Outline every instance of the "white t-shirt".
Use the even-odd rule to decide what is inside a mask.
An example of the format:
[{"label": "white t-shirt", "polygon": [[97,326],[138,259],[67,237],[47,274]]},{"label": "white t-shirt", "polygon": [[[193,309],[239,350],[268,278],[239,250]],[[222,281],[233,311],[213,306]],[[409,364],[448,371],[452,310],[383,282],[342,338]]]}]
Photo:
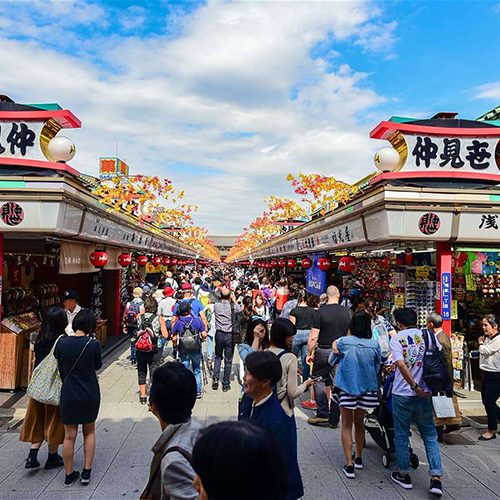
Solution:
[{"label": "white t-shirt", "polygon": [[159,302],[158,306],[158,310],[157,314],[162,317],[166,319],[171,319],[173,315],[173,308],[176,304],[176,300],[172,297],[165,297]]},{"label": "white t-shirt", "polygon": [[81,311],[82,307],[77,304],[75,308],[72,313],[66,309],[66,313],[68,318],[68,324],[65,330],[67,335],[70,336],[74,335],[75,331],[74,333],[72,326],[73,320],[77,314]]}]

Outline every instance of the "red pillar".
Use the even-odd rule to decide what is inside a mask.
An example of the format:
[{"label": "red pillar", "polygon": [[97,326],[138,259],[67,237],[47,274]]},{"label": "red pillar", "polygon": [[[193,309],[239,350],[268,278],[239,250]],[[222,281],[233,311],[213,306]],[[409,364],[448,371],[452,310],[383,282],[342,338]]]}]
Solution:
[{"label": "red pillar", "polygon": [[116,269],[115,274],[115,309],[113,330],[112,335],[117,336],[120,334],[121,328],[121,298],[120,294],[121,284],[121,271]]},{"label": "red pillar", "polygon": [[436,311],[443,316],[443,330],[451,337],[451,322],[452,300],[452,254],[451,243],[447,242],[437,242],[436,247],[437,252],[436,263],[437,278],[440,288],[439,299],[436,304]]}]

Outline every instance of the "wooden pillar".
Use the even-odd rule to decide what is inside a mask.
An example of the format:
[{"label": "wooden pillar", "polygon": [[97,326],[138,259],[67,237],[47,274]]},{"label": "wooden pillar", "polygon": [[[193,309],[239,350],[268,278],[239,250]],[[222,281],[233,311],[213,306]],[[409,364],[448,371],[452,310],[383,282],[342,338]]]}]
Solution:
[{"label": "wooden pillar", "polygon": [[451,337],[451,322],[452,300],[452,254],[451,243],[447,242],[438,242],[436,245],[437,254],[436,263],[437,278],[439,283],[440,288],[439,299],[436,304],[436,310],[443,318],[443,330]]},{"label": "wooden pillar", "polygon": [[4,280],[3,273],[4,251],[4,234],[0,232],[0,322],[2,319],[2,308],[3,310],[2,303],[2,298],[4,285],[3,278]]}]

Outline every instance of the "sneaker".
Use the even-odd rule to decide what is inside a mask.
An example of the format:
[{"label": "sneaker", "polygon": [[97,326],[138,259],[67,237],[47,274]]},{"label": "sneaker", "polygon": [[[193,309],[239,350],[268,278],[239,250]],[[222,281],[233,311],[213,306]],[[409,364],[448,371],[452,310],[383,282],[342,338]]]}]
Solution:
[{"label": "sneaker", "polygon": [[90,481],[91,471],[93,469],[87,469],[83,468],[81,474],[81,476],[80,481],[82,485],[88,485]]},{"label": "sneaker", "polygon": [[435,478],[431,478],[429,492],[432,494],[440,497],[443,493],[442,486],[442,484],[440,480]]},{"label": "sneaker", "polygon": [[27,469],[31,469],[40,467],[40,462],[36,459],[38,458],[28,457],[26,460],[25,468]]},{"label": "sneaker", "polygon": [[328,418],[314,417],[310,417],[308,418],[308,422],[310,425],[319,426],[325,426],[329,424],[329,420]]},{"label": "sneaker", "polygon": [[147,403],[147,397],[140,397],[140,404],[142,405],[146,405]]},{"label": "sneaker", "polygon": [[202,399],[202,393],[197,393],[197,399]]},{"label": "sneaker", "polygon": [[396,471],[391,474],[391,476],[392,480],[401,486],[405,489],[411,489],[413,488],[411,479],[410,475],[406,474],[401,474],[397,471]]},{"label": "sneaker", "polygon": [[65,481],[65,486],[70,486],[76,482],[80,476],[80,473],[76,471],[73,471],[70,475],[66,474]]},{"label": "sneaker", "polygon": [[230,385],[227,385],[222,387],[223,392],[227,392],[230,391],[231,387]]},{"label": "sneaker", "polygon": [[347,478],[351,478],[351,479],[356,477],[355,473],[355,469],[354,466],[352,466],[344,465],[343,470],[343,471]]},{"label": "sneaker", "polygon": [[44,469],[48,470],[63,466],[64,464],[63,460],[61,456],[57,454],[53,455],[49,455],[49,456],[46,463],[44,467]]},{"label": "sneaker", "polygon": [[215,379],[214,379],[212,383],[212,389],[214,390],[218,390],[219,386],[219,381]]},{"label": "sneaker", "polygon": [[307,400],[302,402],[301,405],[302,408],[312,410],[316,410],[317,408],[316,402],[311,400]]},{"label": "sneaker", "polygon": [[356,457],[354,452],[352,457],[353,461],[353,464],[355,469],[360,469],[360,470],[364,468],[363,466],[362,457]]}]

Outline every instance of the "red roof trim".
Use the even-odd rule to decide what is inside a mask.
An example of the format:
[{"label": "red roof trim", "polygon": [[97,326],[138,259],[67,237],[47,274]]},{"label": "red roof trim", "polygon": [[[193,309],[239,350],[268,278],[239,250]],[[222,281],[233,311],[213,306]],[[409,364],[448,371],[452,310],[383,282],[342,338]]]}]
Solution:
[{"label": "red roof trim", "polygon": [[43,169],[48,169],[67,173],[76,177],[80,177],[80,173],[69,165],[65,163],[61,163],[45,161],[37,160],[32,160],[16,158],[0,157],[0,165],[12,165],[24,167],[29,167]]},{"label": "red roof trim", "polygon": [[370,182],[371,185],[375,185],[383,181],[402,179],[452,179],[457,180],[468,179],[482,181],[488,181],[500,183],[500,174],[481,174],[473,172],[454,172],[424,171],[422,172],[390,172],[382,173],[374,177]]},{"label": "red roof trim", "polygon": [[55,120],[64,128],[81,128],[81,122],[70,110],[41,110],[39,111],[0,111],[0,120],[11,120],[34,121],[45,121],[51,119],[51,118]]},{"label": "red roof trim", "polygon": [[381,121],[370,133],[370,137],[376,139],[387,139],[393,132],[398,130],[402,133],[410,134],[433,135],[449,136],[458,137],[462,136],[475,137],[496,137],[500,138],[500,127],[476,128],[463,128],[441,127],[414,125],[410,123],[399,123],[387,121]]}]

